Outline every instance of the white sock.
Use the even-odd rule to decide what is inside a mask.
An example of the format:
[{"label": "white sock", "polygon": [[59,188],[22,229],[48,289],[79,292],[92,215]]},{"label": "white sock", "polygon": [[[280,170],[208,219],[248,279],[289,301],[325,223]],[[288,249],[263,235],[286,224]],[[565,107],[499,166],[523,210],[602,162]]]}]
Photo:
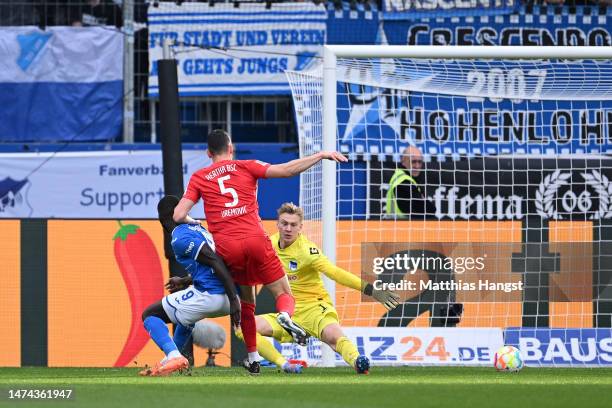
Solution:
[{"label": "white sock", "polygon": [[259,361],[262,359],[257,351],[254,352],[252,352],[248,353],[248,359],[249,363],[251,363],[255,361]]},{"label": "white sock", "polygon": [[177,350],[173,350],[167,355],[167,359],[171,359],[176,358],[181,356],[181,353]]}]

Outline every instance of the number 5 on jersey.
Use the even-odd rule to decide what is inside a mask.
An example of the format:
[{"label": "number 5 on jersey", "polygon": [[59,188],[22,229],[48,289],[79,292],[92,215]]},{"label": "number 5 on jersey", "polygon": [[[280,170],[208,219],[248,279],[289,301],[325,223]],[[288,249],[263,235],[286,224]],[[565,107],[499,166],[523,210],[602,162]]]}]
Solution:
[{"label": "number 5 on jersey", "polygon": [[234,207],[238,204],[239,200],[238,195],[235,189],[230,187],[225,187],[224,185],[224,181],[230,179],[230,175],[227,175],[222,177],[218,178],[218,182],[221,194],[226,195],[226,194],[230,194],[233,199],[233,201],[228,203],[224,203],[225,207]]}]

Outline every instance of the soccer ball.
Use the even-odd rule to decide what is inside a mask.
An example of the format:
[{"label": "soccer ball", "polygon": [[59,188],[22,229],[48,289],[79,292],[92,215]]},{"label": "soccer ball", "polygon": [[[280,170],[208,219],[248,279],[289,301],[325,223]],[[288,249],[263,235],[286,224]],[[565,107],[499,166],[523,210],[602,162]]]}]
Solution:
[{"label": "soccer ball", "polygon": [[511,346],[503,346],[495,353],[494,360],[494,367],[499,371],[503,371],[516,372],[520,371],[523,367],[524,363],[520,353],[520,350],[515,347]]}]

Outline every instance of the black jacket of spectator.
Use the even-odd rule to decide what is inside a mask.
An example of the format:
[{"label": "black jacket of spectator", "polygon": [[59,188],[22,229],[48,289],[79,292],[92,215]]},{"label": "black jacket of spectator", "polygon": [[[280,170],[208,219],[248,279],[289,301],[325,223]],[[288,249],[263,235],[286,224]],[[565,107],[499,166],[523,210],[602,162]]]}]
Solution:
[{"label": "black jacket of spectator", "polygon": [[419,185],[406,181],[396,187],[396,199],[399,209],[411,219],[418,219],[433,218],[435,213],[435,206],[425,198],[425,192],[422,187],[424,180],[424,172],[415,179]]},{"label": "black jacket of spectator", "polygon": [[96,26],[101,25],[121,27],[123,22],[122,19],[122,11],[120,7],[111,0],[67,0],[69,9],[68,14],[71,25]]}]

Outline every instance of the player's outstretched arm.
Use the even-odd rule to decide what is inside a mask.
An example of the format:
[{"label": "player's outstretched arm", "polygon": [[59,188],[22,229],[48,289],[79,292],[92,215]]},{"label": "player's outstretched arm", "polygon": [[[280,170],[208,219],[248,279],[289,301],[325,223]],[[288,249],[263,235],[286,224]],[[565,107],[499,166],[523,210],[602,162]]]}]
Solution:
[{"label": "player's outstretched arm", "polygon": [[325,159],[329,160],[333,160],[337,162],[347,162],[348,160],[345,156],[338,152],[321,151],[313,155],[293,160],[289,162],[269,166],[266,171],[266,178],[285,178],[297,175],[305,171],[320,161]]},{"label": "player's outstretched arm", "polygon": [[191,209],[195,204],[194,202],[189,199],[182,197],[174,210],[173,217],[174,222],[179,224],[184,223],[196,223],[198,222],[188,215]]},{"label": "player's outstretched arm", "polygon": [[349,272],[331,263],[325,256],[321,256],[316,262],[316,268],[324,273],[327,277],[341,285],[361,292],[365,286],[360,278]]},{"label": "player's outstretched arm", "polygon": [[380,303],[388,310],[392,310],[398,306],[400,298],[398,294],[392,291],[386,290],[378,290],[374,289],[373,285],[363,280],[349,272],[332,264],[326,257],[321,256],[316,260],[317,269],[321,271],[332,280],[344,286],[360,291],[365,294],[372,297]]},{"label": "player's outstretched arm", "polygon": [[216,275],[222,283],[225,289],[230,305],[230,316],[232,323],[235,327],[240,327],[240,322],[241,310],[240,301],[236,291],[236,288],[230,273],[222,260],[212,249],[209,245],[205,243],[198,254],[197,261],[202,264],[212,267]]}]

